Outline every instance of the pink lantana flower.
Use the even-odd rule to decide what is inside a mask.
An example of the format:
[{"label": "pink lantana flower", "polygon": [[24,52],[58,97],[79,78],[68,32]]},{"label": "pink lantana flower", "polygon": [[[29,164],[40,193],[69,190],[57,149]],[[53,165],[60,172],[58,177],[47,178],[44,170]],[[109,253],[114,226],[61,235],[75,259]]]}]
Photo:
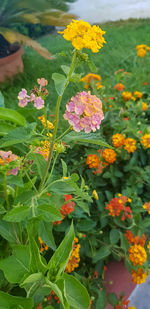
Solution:
[{"label": "pink lantana flower", "polygon": [[36,97],[34,100],[34,107],[37,109],[42,109],[44,106],[44,100],[40,97]]},{"label": "pink lantana flower", "polygon": [[74,130],[78,132],[82,131],[83,129],[86,133],[90,133],[91,131],[95,132],[96,130],[100,128],[101,121],[105,118],[104,117],[102,108],[102,104],[101,100],[94,95],[90,95],[92,93],[83,91],[76,94],[76,96],[71,98],[71,100],[67,103],[66,108],[65,114],[64,115],[64,119],[68,120],[69,124],[72,125]]},{"label": "pink lantana flower", "polygon": [[48,83],[48,81],[44,78],[40,78],[42,79],[38,78],[37,81],[37,82],[40,86],[40,88],[45,87]]},{"label": "pink lantana flower", "polygon": [[17,167],[15,168],[14,168],[10,170],[8,170],[7,175],[12,175],[16,176],[18,173],[18,172],[20,169],[21,168]]},{"label": "pink lantana flower", "polygon": [[29,96],[27,94],[27,90],[23,88],[19,93],[18,95],[19,103],[18,105],[21,107],[25,107],[28,103],[30,100],[29,101]]}]

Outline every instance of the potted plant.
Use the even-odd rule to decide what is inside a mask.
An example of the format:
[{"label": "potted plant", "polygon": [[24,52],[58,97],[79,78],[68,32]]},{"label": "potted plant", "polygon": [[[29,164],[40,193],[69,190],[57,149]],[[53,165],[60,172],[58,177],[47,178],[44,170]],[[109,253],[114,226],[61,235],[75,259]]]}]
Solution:
[{"label": "potted plant", "polygon": [[51,59],[51,55],[49,51],[43,47],[38,43],[30,38],[20,33],[13,30],[13,25],[19,23],[25,23],[27,22],[35,24],[40,23],[44,25],[64,26],[75,16],[65,12],[68,7],[65,0],[60,6],[59,0],[55,2],[46,0],[42,1],[42,5],[38,0],[26,1],[22,1],[14,0],[10,2],[9,0],[4,1],[0,0],[0,65],[1,69],[0,76],[0,82],[3,82],[6,78],[10,78],[19,72],[23,72],[23,66],[22,57],[23,51],[20,45],[23,45],[31,47],[37,51],[40,55],[48,59]]}]

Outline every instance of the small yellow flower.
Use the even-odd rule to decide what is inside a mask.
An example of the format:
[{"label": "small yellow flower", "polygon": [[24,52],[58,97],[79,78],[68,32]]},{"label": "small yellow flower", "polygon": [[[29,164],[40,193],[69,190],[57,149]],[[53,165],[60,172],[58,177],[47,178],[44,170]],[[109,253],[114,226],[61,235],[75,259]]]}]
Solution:
[{"label": "small yellow flower", "polygon": [[78,238],[76,237],[75,236],[74,240],[72,252],[69,259],[68,263],[65,270],[67,273],[71,273],[75,268],[79,267],[80,258],[79,253],[80,248],[80,244],[78,244]]},{"label": "small yellow flower", "polygon": [[148,107],[147,103],[143,102],[142,103],[142,111],[147,111]]},{"label": "small yellow flower", "polygon": [[64,180],[68,180],[70,178],[68,177],[63,177]]},{"label": "small yellow flower", "polygon": [[82,20],[73,20],[67,27],[65,30],[57,33],[63,34],[64,39],[72,42],[72,44],[77,50],[81,50],[82,48],[91,49],[93,53],[97,53],[103,46],[104,42],[105,44],[106,42],[103,37],[103,33],[104,35],[105,33],[100,27],[95,25],[91,26],[89,23]]},{"label": "small yellow flower", "polygon": [[150,47],[148,46],[146,46],[146,50],[150,52]]},{"label": "small yellow flower", "polygon": [[92,194],[93,198],[96,198],[94,199],[99,200],[98,194],[97,194],[96,190],[93,190]]},{"label": "small yellow flower", "polygon": [[49,129],[54,129],[54,127],[52,123],[48,120],[46,122],[45,116],[43,115],[37,118],[41,121],[41,122],[43,126],[48,128]]},{"label": "small yellow flower", "polygon": [[106,162],[110,164],[110,163],[114,163],[116,160],[116,152],[114,150],[107,148],[103,150],[102,155]]},{"label": "small yellow flower", "polygon": [[128,198],[128,202],[131,203],[132,201],[132,199],[130,198]]},{"label": "small yellow flower", "polygon": [[142,206],[144,210],[145,208],[148,212],[149,215],[150,213],[150,202],[147,202]]},{"label": "small yellow flower", "polygon": [[132,307],[130,306],[129,305],[128,309],[136,309],[134,305]]},{"label": "small yellow flower", "polygon": [[91,87],[91,83],[94,82],[95,82],[96,88],[99,89],[103,87],[101,83],[101,76],[97,74],[91,73],[88,74],[80,79],[81,82],[85,82],[85,84],[84,88],[89,89]]},{"label": "small yellow flower", "polygon": [[123,135],[118,133],[112,136],[112,143],[114,147],[119,148],[124,144],[124,140],[125,140]]},{"label": "small yellow flower", "polygon": [[136,50],[143,49],[147,47],[145,44],[141,44],[136,46]]}]

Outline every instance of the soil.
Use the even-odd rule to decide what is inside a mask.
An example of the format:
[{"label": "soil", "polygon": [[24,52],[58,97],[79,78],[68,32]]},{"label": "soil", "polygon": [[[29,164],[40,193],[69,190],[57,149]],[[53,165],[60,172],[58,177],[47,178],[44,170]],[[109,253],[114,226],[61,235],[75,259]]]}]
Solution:
[{"label": "soil", "polygon": [[19,49],[19,45],[17,43],[11,44],[0,34],[0,58],[2,58],[10,55],[14,53]]}]

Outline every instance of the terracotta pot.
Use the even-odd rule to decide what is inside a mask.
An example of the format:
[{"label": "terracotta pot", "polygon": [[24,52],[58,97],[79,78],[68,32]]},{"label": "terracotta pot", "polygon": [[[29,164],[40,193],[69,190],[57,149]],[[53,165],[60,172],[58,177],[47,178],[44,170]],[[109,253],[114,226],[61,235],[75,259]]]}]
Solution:
[{"label": "terracotta pot", "polygon": [[14,76],[20,72],[23,72],[23,63],[22,59],[23,49],[21,48],[20,47],[17,51],[10,55],[2,58],[0,58],[0,82],[4,82],[8,79],[14,78],[12,77]]},{"label": "terracotta pot", "polygon": [[[113,261],[108,265],[107,270],[105,273],[105,279],[104,277],[105,284],[107,291],[107,293],[111,293],[113,292],[120,296],[123,291],[125,296],[127,299],[136,286],[132,281],[132,277],[130,273],[127,270],[124,264],[124,261],[119,262],[115,261]],[[112,306],[108,304],[106,307],[106,309],[110,309],[114,308]]]}]

